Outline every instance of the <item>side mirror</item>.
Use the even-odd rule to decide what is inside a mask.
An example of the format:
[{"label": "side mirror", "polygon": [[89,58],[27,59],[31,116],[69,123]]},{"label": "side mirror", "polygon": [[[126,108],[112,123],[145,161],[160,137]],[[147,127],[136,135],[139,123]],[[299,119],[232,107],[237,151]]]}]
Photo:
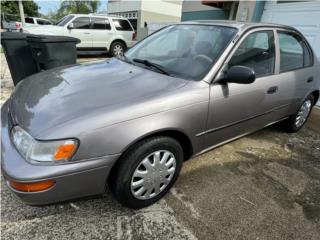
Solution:
[{"label": "side mirror", "polygon": [[68,24],[67,28],[70,30],[74,28],[74,24],[73,23],[69,23],[71,24]]},{"label": "side mirror", "polygon": [[255,74],[254,70],[248,67],[242,66],[233,66],[225,72],[224,81],[226,82],[242,84],[250,84],[254,82],[256,77]]}]

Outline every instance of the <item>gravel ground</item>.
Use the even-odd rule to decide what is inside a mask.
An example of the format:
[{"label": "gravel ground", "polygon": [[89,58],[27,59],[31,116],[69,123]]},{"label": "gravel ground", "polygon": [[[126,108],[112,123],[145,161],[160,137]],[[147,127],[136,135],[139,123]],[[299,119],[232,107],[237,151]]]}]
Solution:
[{"label": "gravel ground", "polygon": [[[306,126],[298,134],[286,134],[276,127],[271,127],[223,146],[186,162],[177,183],[164,199],[150,207],[136,211],[126,209],[117,203],[108,191],[105,195],[41,207],[33,207],[25,205],[11,193],[2,179],[1,186],[1,223],[2,239],[24,240],[29,239],[134,239],[297,239],[320,239],[320,133]],[[1,102],[9,96],[12,88],[2,84]],[[318,124],[320,120],[318,116],[310,124]]]}]

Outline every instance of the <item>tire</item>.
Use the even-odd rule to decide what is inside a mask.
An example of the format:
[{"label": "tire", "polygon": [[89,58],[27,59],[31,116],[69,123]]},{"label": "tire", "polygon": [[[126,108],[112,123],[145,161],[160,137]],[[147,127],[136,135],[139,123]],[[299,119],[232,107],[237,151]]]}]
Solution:
[{"label": "tire", "polygon": [[[112,173],[109,180],[109,188],[117,200],[123,205],[129,208],[136,209],[146,207],[156,202],[166,194],[175,182],[181,170],[183,159],[183,150],[180,144],[176,140],[169,137],[163,137],[153,137],[142,141],[138,143],[132,148],[120,159]],[[174,173],[167,173],[167,171],[172,171],[174,165],[168,165],[168,169],[164,171],[165,167],[159,170],[158,166],[165,166],[160,164],[161,162],[171,164],[172,160],[172,155],[175,159],[175,169]],[[144,174],[143,184],[142,188],[138,187],[134,189],[133,185],[142,180],[138,177],[134,177],[134,174],[141,173],[142,171]],[[159,153],[161,161],[156,165],[155,154]],[[154,167],[152,171],[148,171],[150,166],[149,163],[153,161]],[[160,180],[167,181],[161,188],[161,184],[154,184],[162,181]],[[163,189],[156,194],[155,185],[159,186],[158,190]],[[166,154],[170,154],[167,161],[165,159]],[[155,177],[151,174],[156,174],[158,178]],[[145,172],[149,172],[149,175],[145,175]],[[144,163],[148,163],[146,168]],[[147,192],[143,194],[145,190],[147,188]],[[150,191],[153,187],[155,189],[150,192]],[[150,194],[148,196],[148,189]],[[141,193],[138,195],[139,190]],[[135,197],[134,193],[137,194]]]},{"label": "tire", "polygon": [[[288,133],[292,133],[297,132],[302,128],[307,121],[307,120],[310,115],[311,111],[314,104],[314,98],[312,94],[311,94],[304,100],[296,114],[290,116],[288,119],[283,122],[285,128]],[[303,122],[302,122],[299,124],[297,124],[299,114],[301,118],[301,112],[303,111],[303,107],[305,107],[310,104],[310,109],[309,107],[308,112],[304,114],[303,118]]]},{"label": "tire", "polygon": [[115,57],[123,55],[126,49],[126,48],[125,44],[119,41],[116,41],[111,44],[110,50],[109,52],[111,56]]}]

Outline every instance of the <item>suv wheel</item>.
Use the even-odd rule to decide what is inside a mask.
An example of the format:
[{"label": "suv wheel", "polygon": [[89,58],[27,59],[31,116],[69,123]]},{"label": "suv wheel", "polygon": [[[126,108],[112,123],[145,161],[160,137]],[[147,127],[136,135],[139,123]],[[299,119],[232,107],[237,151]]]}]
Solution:
[{"label": "suv wheel", "polygon": [[126,49],[125,45],[121,42],[117,41],[113,43],[112,44],[110,48],[110,54],[115,57],[122,56],[124,53]]},{"label": "suv wheel", "polygon": [[314,104],[314,98],[312,94],[311,94],[304,100],[299,109],[297,113],[291,116],[284,122],[286,127],[287,131],[292,133],[295,132],[299,131],[304,125],[306,122],[311,112],[312,108]]},{"label": "suv wheel", "polygon": [[109,181],[109,188],[119,202],[127,207],[136,209],[148,206],[154,203],[163,197],[173,185],[177,178],[181,169],[183,158],[183,150],[179,143],[174,139],[167,137],[153,137],[137,144],[133,149],[126,153],[124,157],[119,160],[120,161],[112,177],[112,174]]}]

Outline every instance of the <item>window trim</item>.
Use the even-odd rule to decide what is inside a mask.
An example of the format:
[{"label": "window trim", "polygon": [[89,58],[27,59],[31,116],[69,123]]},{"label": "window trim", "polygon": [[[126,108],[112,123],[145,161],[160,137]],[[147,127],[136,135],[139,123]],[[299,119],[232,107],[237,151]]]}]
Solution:
[{"label": "window trim", "polygon": [[[275,57],[274,64],[273,73],[270,73],[270,74],[257,77],[257,79],[276,75],[277,73],[278,75],[279,57],[280,57],[277,53],[277,45],[275,32],[274,28],[270,27],[271,28],[259,28],[251,29],[243,34],[237,42],[233,47],[228,56],[224,61],[217,75],[216,76],[220,75],[225,69],[230,60],[234,55],[234,54],[238,49],[243,42],[245,41],[248,36],[254,33],[259,32],[264,32],[269,31],[273,33],[274,53]],[[216,81],[214,80],[211,82],[213,83]]]}]

